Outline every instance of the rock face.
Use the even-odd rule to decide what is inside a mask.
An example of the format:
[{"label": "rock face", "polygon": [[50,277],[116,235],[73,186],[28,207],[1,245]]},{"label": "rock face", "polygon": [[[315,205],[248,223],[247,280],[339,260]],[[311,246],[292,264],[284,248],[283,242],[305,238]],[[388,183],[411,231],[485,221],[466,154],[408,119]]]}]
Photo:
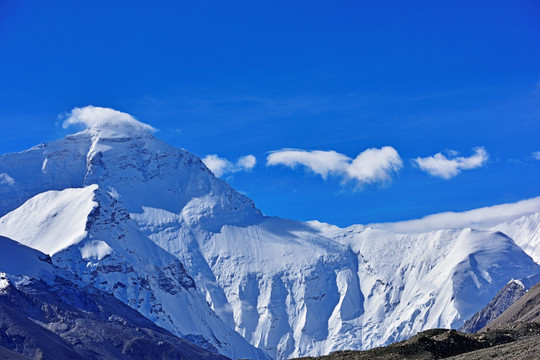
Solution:
[{"label": "rock face", "polygon": [[462,326],[459,330],[468,333],[473,333],[483,328],[494,320],[526,293],[529,289],[532,286],[540,281],[540,275],[533,275],[533,276],[520,280],[513,280],[506,284],[484,308],[478,312]]},{"label": "rock face", "polygon": [[101,291],[76,279],[74,275],[52,265],[46,255],[21,245],[5,237],[0,237],[1,254],[0,263],[4,271],[0,276],[0,356],[9,359],[25,358],[34,359],[148,359],[152,358],[187,359],[227,359],[222,356],[197,346],[179,338],[159,327],[146,318],[111,295]]},{"label": "rock face", "polygon": [[540,323],[540,283],[537,283],[519,299],[515,302],[505,311],[498,317],[486,326],[484,329],[500,326],[517,322],[533,322]]},{"label": "rock face", "polygon": [[195,155],[168,145],[148,134],[111,134],[92,129],[49,144],[43,144],[24,152],[0,156],[0,173],[13,180],[0,185],[0,233],[50,255],[52,263],[76,274],[85,282],[110,293],[154,322],[175,334],[231,357],[286,359],[293,356],[318,355],[341,349],[365,349],[405,339],[425,329],[441,327],[458,327],[491,300],[498,290],[513,278],[522,278],[540,272],[540,268],[511,238],[500,232],[469,229],[455,229],[405,235],[367,228],[359,225],[343,229],[317,222],[306,223],[263,216],[251,200],[214,176]]}]

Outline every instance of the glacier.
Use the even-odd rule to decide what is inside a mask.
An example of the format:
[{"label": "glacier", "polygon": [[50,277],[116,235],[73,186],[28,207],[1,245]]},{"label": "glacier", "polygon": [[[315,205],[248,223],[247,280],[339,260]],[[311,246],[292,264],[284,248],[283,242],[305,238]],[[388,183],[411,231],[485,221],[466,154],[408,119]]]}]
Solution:
[{"label": "glacier", "polygon": [[147,132],[128,133],[92,128],[50,143],[42,144],[21,153],[0,156],[0,173],[12,180],[0,183],[0,234],[50,255],[52,263],[77,274],[84,281],[110,293],[160,326],[180,336],[233,358],[282,359],[301,356],[316,356],[343,349],[366,349],[405,339],[422,330],[438,327],[457,328],[485,305],[508,281],[540,273],[538,262],[538,214],[528,216],[525,226],[517,220],[488,229],[455,228],[405,234],[359,225],[343,228],[315,221],[302,222],[263,215],[253,201],[213,175],[197,156],[167,144]]}]

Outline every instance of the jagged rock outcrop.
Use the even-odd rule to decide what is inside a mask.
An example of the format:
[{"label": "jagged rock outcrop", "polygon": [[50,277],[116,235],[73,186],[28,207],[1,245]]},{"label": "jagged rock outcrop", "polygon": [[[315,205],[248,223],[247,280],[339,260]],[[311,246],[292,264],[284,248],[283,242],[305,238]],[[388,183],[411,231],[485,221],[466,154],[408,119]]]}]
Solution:
[{"label": "jagged rock outcrop", "polygon": [[459,330],[468,333],[473,333],[483,328],[494,320],[526,293],[530,287],[534,285],[540,281],[540,275],[534,275],[521,280],[512,280],[501,289],[495,296],[483,309],[478,312],[462,326]]}]

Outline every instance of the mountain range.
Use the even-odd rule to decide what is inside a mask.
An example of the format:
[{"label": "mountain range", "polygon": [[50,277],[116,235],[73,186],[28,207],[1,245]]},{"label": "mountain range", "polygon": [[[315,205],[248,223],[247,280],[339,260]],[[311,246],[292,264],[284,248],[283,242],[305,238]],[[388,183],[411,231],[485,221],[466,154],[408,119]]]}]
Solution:
[{"label": "mountain range", "polygon": [[[13,241],[23,244],[27,250],[14,253],[12,268],[1,261],[3,306],[20,292],[41,292],[60,297],[56,300],[69,305],[74,293],[58,290],[53,273],[68,280],[79,288],[92,287],[90,304],[101,304],[95,298],[107,298],[107,304],[124,312],[128,306],[157,327],[144,323],[146,327],[168,339],[168,349],[178,349],[187,342],[203,356],[224,356],[232,358],[275,359],[323,355],[338,350],[363,350],[407,339],[420,331],[433,328],[458,328],[489,302],[511,279],[521,279],[540,273],[540,214],[534,213],[486,229],[450,228],[418,233],[401,233],[360,225],[341,228],[316,221],[302,222],[263,215],[251,200],[215,176],[197,156],[156,139],[145,127],[133,127],[128,130],[99,126],[17,153],[0,156],[0,233],[4,238],[2,248],[14,248]],[[34,271],[34,264],[55,270]],[[42,321],[27,314],[33,323],[44,326]],[[68,341],[66,351],[74,349]]]}]

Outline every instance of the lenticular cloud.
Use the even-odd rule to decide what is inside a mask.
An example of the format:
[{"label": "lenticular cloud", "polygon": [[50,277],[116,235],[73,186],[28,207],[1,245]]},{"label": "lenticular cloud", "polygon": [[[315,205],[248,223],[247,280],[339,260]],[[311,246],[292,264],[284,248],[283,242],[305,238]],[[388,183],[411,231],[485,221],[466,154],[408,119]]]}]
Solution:
[{"label": "lenticular cloud", "polygon": [[127,135],[129,136],[153,133],[157,130],[149,125],[139,121],[129,114],[109,108],[97,107],[89,105],[81,108],[77,107],[72,110],[68,117],[63,123],[63,128],[78,124],[86,126],[87,130],[102,131],[106,131],[113,135]]}]

